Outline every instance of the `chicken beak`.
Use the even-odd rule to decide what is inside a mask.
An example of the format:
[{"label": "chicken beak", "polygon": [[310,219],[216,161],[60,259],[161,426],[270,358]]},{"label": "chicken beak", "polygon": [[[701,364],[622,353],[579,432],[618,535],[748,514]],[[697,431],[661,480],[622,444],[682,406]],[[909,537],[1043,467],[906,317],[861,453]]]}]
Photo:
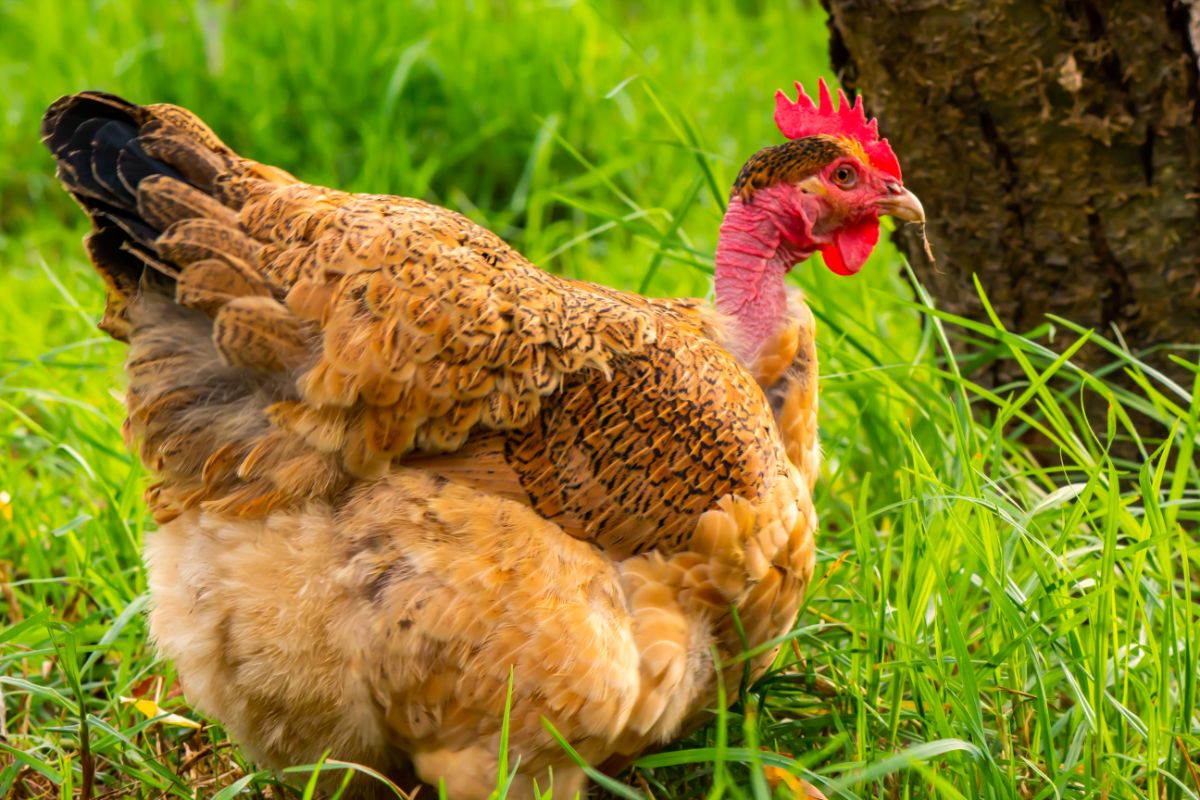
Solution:
[{"label": "chicken beak", "polygon": [[890,192],[875,203],[881,214],[886,214],[900,220],[924,223],[925,215],[921,202],[913,193],[899,185],[889,186]]}]

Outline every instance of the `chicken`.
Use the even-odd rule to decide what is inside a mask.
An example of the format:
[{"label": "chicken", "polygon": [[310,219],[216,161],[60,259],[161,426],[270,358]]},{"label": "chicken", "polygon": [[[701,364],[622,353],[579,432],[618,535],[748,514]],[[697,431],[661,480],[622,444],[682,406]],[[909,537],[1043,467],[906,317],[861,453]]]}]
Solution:
[{"label": "chicken", "polygon": [[[584,786],[584,775],[543,726],[544,717],[592,764],[629,756],[669,741],[715,703],[718,665],[735,687],[744,667],[728,660],[789,630],[814,567],[817,372],[811,313],[783,284],[786,271],[818,249],[838,273],[858,270],[877,239],[880,212],[918,219],[920,204],[904,189],[894,155],[857,106],[833,102],[822,82],[820,105],[779,95],[776,120],[791,141],[756,153],[739,175],[717,248],[716,311],[697,301],[651,299],[541,272],[493,234],[456,213],[415,199],[334,192],[234,154],[192,113],[170,105],[140,106],[98,91],[64,97],[49,108],[42,129],[62,182],[94,222],[86,248],[108,291],[101,328],[129,345],[126,438],[157,477],[146,498],[159,527],[146,544],[153,636],[197,707],[220,720],[252,756],[273,767],[316,761],[324,753],[434,784],[443,780],[450,798],[484,798],[495,785],[506,695],[511,685],[510,764],[520,764],[512,796],[528,797],[536,784],[566,798]],[[774,657],[769,651],[750,664],[760,674]]]}]

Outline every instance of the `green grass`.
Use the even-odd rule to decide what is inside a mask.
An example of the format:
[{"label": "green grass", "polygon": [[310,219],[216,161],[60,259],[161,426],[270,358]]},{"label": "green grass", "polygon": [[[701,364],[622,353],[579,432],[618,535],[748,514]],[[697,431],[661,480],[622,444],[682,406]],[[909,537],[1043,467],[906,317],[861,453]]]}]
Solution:
[{"label": "green grass", "polygon": [[[429,198],[483,221],[548,269],[660,295],[705,295],[721,203],[741,159],[778,137],[770,121],[773,89],[828,72],[822,11],[810,3],[707,2],[661,11],[658,4],[482,3],[153,2],[0,0],[0,545],[0,797],[70,796],[93,781],[98,796],[189,797],[279,795],[278,780],[242,760],[215,722],[197,731],[149,718],[120,697],[159,697],[163,709],[197,719],[144,639],[145,582],[138,552],[149,527],[139,496],[148,479],[120,441],[121,346],[95,331],[102,295],[79,245],[84,220],[57,187],[36,135],[40,113],[57,95],[85,88],[111,89],[145,102],[175,101],[197,110],[237,149],[315,182]],[[913,291],[896,252],[883,246],[861,275],[840,280],[815,263],[795,271],[819,318],[826,468],[817,495],[822,528],[816,581],[779,665],[710,726],[671,750],[642,758],[623,791],[673,798],[789,796],[790,775],[801,775],[834,798],[1198,798],[1200,790],[1200,550],[1199,391],[1154,374],[1139,357],[1105,341],[1110,367],[1084,373],[1070,355],[1088,333],[1060,319],[1029,333],[949,317]],[[973,367],[1011,360],[1024,379],[989,391],[948,354],[953,339],[974,343]],[[1089,427],[1080,408],[1090,395],[1107,399],[1108,417]],[[1196,372],[1197,349],[1178,349],[1178,358]],[[1123,373],[1139,388],[1125,390],[1112,380]],[[1041,442],[1037,459],[1023,442]]]}]

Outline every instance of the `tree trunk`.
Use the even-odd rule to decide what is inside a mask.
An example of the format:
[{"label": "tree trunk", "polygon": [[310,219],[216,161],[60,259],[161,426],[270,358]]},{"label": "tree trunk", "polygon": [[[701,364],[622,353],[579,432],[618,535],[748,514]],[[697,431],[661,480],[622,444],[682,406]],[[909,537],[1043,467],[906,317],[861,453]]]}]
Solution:
[{"label": "tree trunk", "polygon": [[[928,234],[939,262],[935,269],[924,259],[915,231],[902,231],[897,239],[922,280],[946,310],[980,319],[983,310],[971,280],[975,272],[1004,323],[1018,333],[1038,326],[1049,311],[1110,335],[1115,325],[1135,350],[1161,343],[1200,343],[1200,0],[977,0],[823,0],[830,14],[832,60],[845,86],[861,91],[901,160],[907,185],[921,198],[929,216]],[[1084,362],[1097,363],[1101,354],[1093,349]]]}]

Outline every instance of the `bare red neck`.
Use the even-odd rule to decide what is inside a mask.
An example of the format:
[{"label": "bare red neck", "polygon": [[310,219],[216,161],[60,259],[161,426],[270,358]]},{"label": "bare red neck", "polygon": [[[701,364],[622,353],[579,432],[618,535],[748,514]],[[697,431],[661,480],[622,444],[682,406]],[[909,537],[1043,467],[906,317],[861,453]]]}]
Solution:
[{"label": "bare red neck", "polygon": [[721,225],[715,260],[715,303],[717,310],[733,320],[731,351],[744,363],[749,364],[776,329],[786,310],[787,302],[785,283],[786,274],[795,264],[808,258],[818,246],[811,239],[809,218],[801,204],[800,196],[789,186],[779,185],[757,191],[748,205],[736,194],[732,199]]}]

